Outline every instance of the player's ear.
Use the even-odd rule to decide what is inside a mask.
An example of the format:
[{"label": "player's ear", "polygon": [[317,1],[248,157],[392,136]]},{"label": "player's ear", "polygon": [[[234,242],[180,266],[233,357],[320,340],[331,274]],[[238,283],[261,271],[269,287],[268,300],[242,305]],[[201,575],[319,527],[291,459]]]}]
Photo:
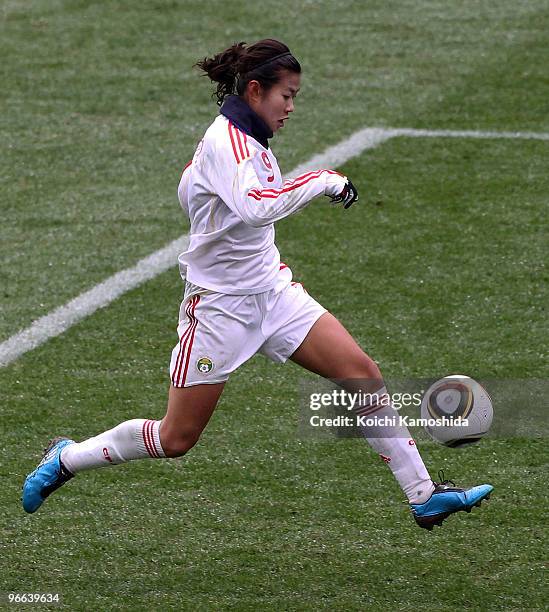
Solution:
[{"label": "player's ear", "polygon": [[260,83],[256,80],[250,80],[247,86],[247,91],[249,98],[253,101],[257,101],[261,99],[262,89]]}]

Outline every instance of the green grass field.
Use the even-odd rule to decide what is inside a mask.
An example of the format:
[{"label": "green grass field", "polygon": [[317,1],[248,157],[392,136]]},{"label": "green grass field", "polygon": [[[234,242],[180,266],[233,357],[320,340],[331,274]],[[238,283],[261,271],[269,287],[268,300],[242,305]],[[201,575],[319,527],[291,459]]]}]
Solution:
[{"label": "green grass field", "polygon": [[[492,439],[459,451],[424,442],[421,452],[434,477],[439,468],[460,483],[492,482],[494,497],[470,515],[458,515],[430,534],[416,527],[391,472],[361,440],[318,440],[298,436],[300,381],[315,379],[291,363],[281,368],[258,356],[234,374],[199,445],[182,460],[140,462],[84,474],[54,495],[36,515],[25,515],[19,501],[21,483],[51,435],[63,433],[79,440],[134,417],[162,418],[182,284],[175,267],[0,370],[2,441],[0,521],[0,592],[59,592],[68,610],[543,610],[547,604],[547,451],[544,437]],[[7,0],[0,8],[1,104],[0,342],[51,310],[173,240],[187,229],[175,196],[180,172],[216,112],[208,82],[191,69],[193,62],[234,42],[272,36],[285,40],[303,63],[303,85],[292,120],[272,145],[286,172],[364,126],[549,132],[549,84],[546,67],[549,9],[545,2],[315,2],[111,2]],[[459,371],[479,378],[542,379],[548,374],[549,237],[547,233],[549,141],[398,137],[353,159],[342,168],[359,188],[362,200],[346,213],[321,200],[277,226],[278,248],[299,281],[343,322],[389,378],[436,377]]]}]

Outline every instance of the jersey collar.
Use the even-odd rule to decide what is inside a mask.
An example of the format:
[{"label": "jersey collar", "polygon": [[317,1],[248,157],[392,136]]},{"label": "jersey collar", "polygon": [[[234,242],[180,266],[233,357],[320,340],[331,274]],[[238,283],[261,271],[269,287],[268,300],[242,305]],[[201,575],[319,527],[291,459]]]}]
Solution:
[{"label": "jersey collar", "polygon": [[269,147],[268,139],[272,137],[273,133],[264,121],[250,107],[242,98],[236,95],[231,95],[226,97],[220,109],[220,113],[226,117],[241,130],[258,141],[263,146],[268,149]]}]

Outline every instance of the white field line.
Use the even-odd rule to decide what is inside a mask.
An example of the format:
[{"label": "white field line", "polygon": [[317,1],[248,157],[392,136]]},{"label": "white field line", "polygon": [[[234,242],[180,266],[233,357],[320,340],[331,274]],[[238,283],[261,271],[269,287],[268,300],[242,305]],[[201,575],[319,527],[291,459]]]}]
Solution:
[{"label": "white field line", "polygon": [[346,139],[335,145],[327,149],[322,153],[314,156],[304,163],[298,166],[287,175],[288,178],[294,178],[299,175],[312,170],[323,168],[334,169],[342,165],[351,158],[358,156],[367,149],[371,149],[376,147],[393,136],[390,130],[386,130],[381,128],[365,128],[356,132]]},{"label": "white field line", "polygon": [[386,128],[385,132],[389,134],[389,138],[401,136],[412,137],[434,137],[439,138],[443,137],[458,138],[489,139],[513,139],[534,140],[549,141],[549,133],[523,132],[473,131],[475,130],[433,130],[421,129],[399,128]]},{"label": "white field line", "polygon": [[[15,334],[0,344],[0,367],[6,366],[25,353],[39,346],[51,338],[59,335],[81,320],[110,303],[128,291],[153,278],[176,265],[179,253],[186,249],[190,237],[186,234],[141,260],[132,267],[117,273],[48,314],[36,320],[27,328]],[[289,173],[289,178],[320,167],[335,168],[340,166],[350,159],[394,137],[436,137],[498,139],[523,139],[549,141],[549,134],[528,132],[503,132],[460,130],[433,130],[398,128],[365,128],[356,132],[346,139],[315,156]]]},{"label": "white field line", "polygon": [[12,336],[0,345],[0,367],[5,366],[27,352],[39,346],[50,338],[59,335],[78,322],[116,299],[126,292],[151,279],[173,266],[177,261],[178,254],[187,248],[188,240],[188,235],[184,235],[143,259],[137,262],[135,266],[121,271],[49,313],[33,322],[29,327]]}]

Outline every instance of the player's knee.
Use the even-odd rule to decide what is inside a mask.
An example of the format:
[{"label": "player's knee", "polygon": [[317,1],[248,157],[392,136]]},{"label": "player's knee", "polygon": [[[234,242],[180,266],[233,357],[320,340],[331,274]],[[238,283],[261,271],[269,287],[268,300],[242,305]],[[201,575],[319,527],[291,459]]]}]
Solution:
[{"label": "player's knee", "polygon": [[362,367],[363,367],[368,379],[373,379],[377,380],[382,381],[382,375],[380,370],[376,362],[370,357],[364,353],[363,356],[363,360]]},{"label": "player's knee", "polygon": [[166,456],[170,458],[179,457],[184,455],[195,446],[199,439],[201,432],[191,431],[187,432],[179,432],[161,436],[161,442],[163,450]]},{"label": "player's knee", "polygon": [[340,378],[372,380],[378,380],[382,385],[383,381],[381,371],[374,360],[370,358],[367,354],[361,351],[357,351],[346,363],[342,364],[345,374]]}]

